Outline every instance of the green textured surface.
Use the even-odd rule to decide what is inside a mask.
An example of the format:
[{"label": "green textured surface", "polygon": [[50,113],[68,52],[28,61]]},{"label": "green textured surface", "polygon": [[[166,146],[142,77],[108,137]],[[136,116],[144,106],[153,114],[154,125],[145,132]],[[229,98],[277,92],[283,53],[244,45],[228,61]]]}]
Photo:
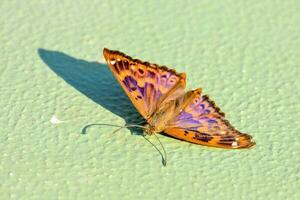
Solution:
[{"label": "green textured surface", "polygon": [[[97,1],[17,1],[2,0],[0,4],[0,42],[1,46],[0,67],[0,104],[1,108],[0,125],[0,199],[300,199],[300,135],[299,124],[300,75],[299,70],[300,28],[299,1],[288,0],[224,1],[128,1],[124,4],[117,0]],[[100,50],[104,47],[121,50],[134,57],[165,65],[187,73],[189,88],[201,87],[211,96],[227,115],[229,120],[240,130],[252,134],[258,146],[250,150],[232,151],[209,148],[190,144],[163,136],[159,136],[168,152],[169,162],[167,167],[162,167],[160,155],[143,137],[133,134],[127,128],[112,136],[112,127],[91,126],[86,135],[81,134],[82,128],[91,123],[111,123],[122,125],[138,116],[105,64],[96,64],[99,59],[103,60]],[[67,122],[54,125],[49,122],[53,115]]]}]

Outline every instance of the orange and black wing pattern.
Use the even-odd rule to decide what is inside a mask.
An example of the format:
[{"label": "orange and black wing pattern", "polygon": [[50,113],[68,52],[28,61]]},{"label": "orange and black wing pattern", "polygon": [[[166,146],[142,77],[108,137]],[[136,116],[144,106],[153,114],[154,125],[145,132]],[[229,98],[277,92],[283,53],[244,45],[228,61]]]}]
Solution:
[{"label": "orange and black wing pattern", "polygon": [[256,144],[250,139],[252,138],[249,134],[242,133],[237,130],[225,119],[225,115],[215,104],[207,95],[201,95],[201,89],[196,89],[198,90],[193,91],[193,98],[188,99],[189,102],[184,103],[185,106],[179,114],[172,120],[168,123],[167,127],[164,131],[166,134],[179,139],[198,144],[207,146],[231,149],[249,148]]},{"label": "orange and black wing pattern", "polygon": [[142,116],[146,119],[148,119],[165,99],[175,98],[180,95],[184,93],[184,90],[186,82],[186,77],[184,73],[178,73],[174,70],[166,67],[141,61],[137,59],[134,59],[118,51],[114,51],[104,48],[103,53],[109,67],[120,84],[133,104]]}]

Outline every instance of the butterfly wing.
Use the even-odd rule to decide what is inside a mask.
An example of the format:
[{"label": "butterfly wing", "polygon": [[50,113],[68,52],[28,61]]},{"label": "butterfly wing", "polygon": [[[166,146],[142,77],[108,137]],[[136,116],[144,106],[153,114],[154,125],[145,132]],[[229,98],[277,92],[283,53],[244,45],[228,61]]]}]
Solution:
[{"label": "butterfly wing", "polygon": [[213,101],[211,101],[207,95],[201,96],[201,89],[196,89],[198,90],[187,92],[189,93],[193,93],[191,98],[188,98],[181,111],[174,119],[170,121],[167,127],[164,131],[167,134],[173,137],[184,140],[194,143],[209,146],[224,148],[234,149],[241,148],[248,148],[256,144],[251,140],[251,136],[240,132],[233,127],[225,118],[225,114],[220,111]]},{"label": "butterfly wing", "polygon": [[175,70],[169,69],[163,66],[159,66],[155,64],[152,64],[135,59],[132,58],[118,51],[114,51],[104,48],[103,54],[107,62],[109,67],[120,84],[133,104],[142,116],[147,119],[151,116],[163,101],[168,101],[176,98],[184,93],[185,83],[186,77],[184,73],[178,74]]}]

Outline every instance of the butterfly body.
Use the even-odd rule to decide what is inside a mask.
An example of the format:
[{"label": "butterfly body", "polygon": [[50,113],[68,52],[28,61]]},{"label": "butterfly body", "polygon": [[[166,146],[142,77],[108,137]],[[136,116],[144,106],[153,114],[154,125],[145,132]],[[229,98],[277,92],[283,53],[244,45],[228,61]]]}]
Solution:
[{"label": "butterfly body", "polygon": [[237,131],[225,118],[225,114],[211,101],[207,95],[201,95],[202,90],[201,88],[191,91],[185,92],[186,76],[184,73],[178,73],[174,70],[166,67],[141,61],[130,57],[121,52],[104,49],[103,53],[109,67],[133,104],[147,122],[145,126],[146,133],[150,135],[163,132],[173,137],[190,142],[203,145],[217,147],[234,149],[243,148],[248,148],[256,144],[251,140],[251,136]]},{"label": "butterfly body", "polygon": [[151,131],[157,133],[162,132],[166,127],[168,123],[173,117],[174,112],[176,112],[176,106],[174,102],[174,100],[172,100],[165,104],[155,112],[153,114],[147,121],[148,124]]}]

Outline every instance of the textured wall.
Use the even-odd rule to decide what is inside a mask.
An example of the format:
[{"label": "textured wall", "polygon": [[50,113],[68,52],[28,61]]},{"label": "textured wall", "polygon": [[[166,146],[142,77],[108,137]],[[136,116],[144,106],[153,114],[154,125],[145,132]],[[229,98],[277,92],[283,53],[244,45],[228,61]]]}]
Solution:
[{"label": "textured wall", "polygon": [[[300,161],[299,150],[300,142],[299,125],[300,73],[299,69],[300,29],[299,1],[288,0],[224,1],[153,1],[143,0],[122,2],[117,0],[87,1],[41,1],[37,0],[25,1],[2,0],[0,4],[0,42],[1,46],[0,67],[0,104],[1,108],[0,123],[0,199],[195,199],[300,199]],[[132,56],[168,66],[187,73],[188,79],[188,88],[202,87],[222,109],[237,128],[252,135],[257,143],[256,147],[250,150],[232,151],[209,148],[190,144],[163,136],[159,136],[168,153],[169,162],[167,167],[162,167],[160,155],[144,138],[126,129],[112,135],[113,127],[91,126],[85,135],[81,134],[82,128],[91,123],[110,123],[122,125],[133,120],[138,116],[105,64],[97,64],[97,60],[103,60],[101,53],[103,47],[122,50]],[[65,123],[53,124],[49,120],[54,115]],[[149,139],[157,144],[154,137]]]}]

